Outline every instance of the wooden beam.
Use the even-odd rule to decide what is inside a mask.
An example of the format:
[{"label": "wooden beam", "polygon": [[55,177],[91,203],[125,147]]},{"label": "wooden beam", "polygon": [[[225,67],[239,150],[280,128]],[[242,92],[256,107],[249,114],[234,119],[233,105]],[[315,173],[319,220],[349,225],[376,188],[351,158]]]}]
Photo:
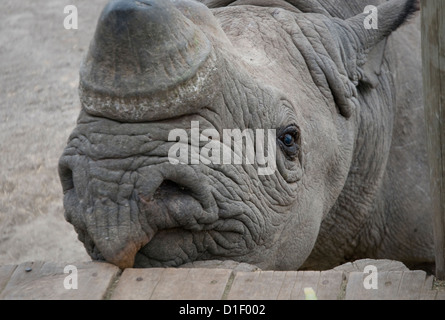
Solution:
[{"label": "wooden beam", "polygon": [[95,262],[89,262],[77,263],[75,266],[77,271],[75,276],[77,284],[77,289],[70,289],[65,287],[65,279],[69,274],[65,272],[66,263],[58,263],[38,261],[34,262],[26,262],[16,266],[12,266],[0,267],[0,283],[4,288],[0,294],[0,300],[97,300],[104,299],[107,292],[113,282],[119,275],[120,271],[116,266],[107,263]]},{"label": "wooden beam", "polygon": [[431,195],[433,203],[434,217],[433,224],[434,228],[436,267],[436,277],[445,281],[445,2],[442,0],[421,0],[422,32],[422,49],[423,69],[424,99],[427,133],[427,141],[430,165],[431,187]]}]

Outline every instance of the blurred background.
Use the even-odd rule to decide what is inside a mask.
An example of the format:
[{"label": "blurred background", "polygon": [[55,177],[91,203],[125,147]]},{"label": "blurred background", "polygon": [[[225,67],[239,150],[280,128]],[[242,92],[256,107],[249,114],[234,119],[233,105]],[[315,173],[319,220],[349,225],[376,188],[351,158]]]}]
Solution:
[{"label": "blurred background", "polygon": [[[14,264],[37,260],[70,262],[90,260],[72,227],[64,218],[63,195],[57,171],[58,160],[63,151],[69,135],[75,126],[80,107],[77,91],[80,62],[87,49],[94,32],[96,23],[102,9],[108,0],[2,0],[0,14],[0,265]],[[67,15],[63,9],[68,5],[75,5],[78,11],[78,29],[64,29],[64,21]]]}]

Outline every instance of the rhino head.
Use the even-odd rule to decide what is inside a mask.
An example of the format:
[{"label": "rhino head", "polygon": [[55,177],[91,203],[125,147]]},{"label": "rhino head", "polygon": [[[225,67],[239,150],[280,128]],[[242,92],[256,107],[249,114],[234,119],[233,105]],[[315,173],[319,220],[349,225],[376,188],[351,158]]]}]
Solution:
[{"label": "rhino head", "polygon": [[[72,224],[93,259],[108,261],[122,268],[139,267],[175,266],[198,260],[232,260],[254,264],[265,269],[298,269],[313,250],[322,221],[335,205],[359,151],[356,147],[361,120],[360,109],[368,91],[359,88],[379,85],[379,78],[368,65],[368,55],[416,9],[415,1],[390,1],[379,6],[379,30],[369,30],[364,26],[365,14],[359,14],[344,20],[330,16],[321,10],[311,11],[290,1],[238,1],[229,6],[210,9],[202,3],[186,0],[113,0],[104,9],[99,19],[94,37],[81,67],[79,90],[82,108],[76,127],[60,160],[59,172],[64,192],[65,218]],[[244,149],[235,149],[235,142],[244,141]],[[225,140],[225,129],[234,136]],[[247,161],[253,149],[254,158]]]}]

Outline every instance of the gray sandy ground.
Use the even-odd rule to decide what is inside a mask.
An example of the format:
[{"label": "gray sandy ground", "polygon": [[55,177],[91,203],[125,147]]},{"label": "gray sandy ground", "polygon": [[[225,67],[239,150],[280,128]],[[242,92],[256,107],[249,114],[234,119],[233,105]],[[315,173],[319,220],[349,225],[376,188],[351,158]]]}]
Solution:
[{"label": "gray sandy ground", "polygon": [[[96,22],[101,10],[107,1],[70,0],[2,0],[0,14],[0,265],[18,263],[33,260],[62,261],[85,261],[90,260],[71,225],[63,219],[63,196],[57,173],[57,164],[68,137],[75,124],[80,107],[77,91],[79,64],[93,34]],[[65,16],[64,7],[71,4],[78,8],[79,21],[78,30],[66,30],[63,25]]]}]

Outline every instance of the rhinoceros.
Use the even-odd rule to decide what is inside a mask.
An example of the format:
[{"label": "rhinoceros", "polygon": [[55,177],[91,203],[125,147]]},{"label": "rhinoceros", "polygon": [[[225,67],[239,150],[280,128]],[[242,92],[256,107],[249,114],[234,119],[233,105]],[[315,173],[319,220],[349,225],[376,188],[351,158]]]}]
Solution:
[{"label": "rhinoceros", "polygon": [[193,262],[213,260],[246,263],[270,270],[325,269],[359,258],[396,259],[410,266],[434,262],[428,165],[424,137],[419,26],[415,16],[420,7],[418,1],[408,0],[240,0],[236,1],[148,0],[113,0],[103,9],[88,51],[81,64],[79,90],[81,112],[59,163],[59,173],[64,193],[65,219],[72,224],[92,259],[107,261],[121,267],[176,267]]}]

